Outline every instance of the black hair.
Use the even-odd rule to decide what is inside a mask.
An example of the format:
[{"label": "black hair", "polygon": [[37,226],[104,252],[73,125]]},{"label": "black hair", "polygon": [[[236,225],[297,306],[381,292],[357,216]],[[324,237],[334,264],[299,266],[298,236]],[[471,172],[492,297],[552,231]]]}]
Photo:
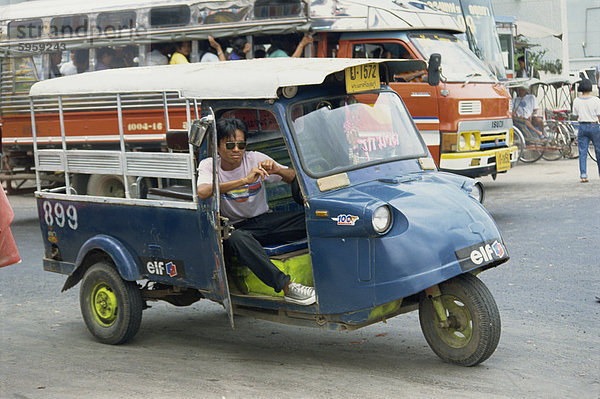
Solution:
[{"label": "black hair", "polygon": [[525,57],[523,56],[519,56],[517,59],[517,61],[521,61],[525,62]]},{"label": "black hair", "polygon": [[74,52],[73,63],[76,67],[77,69],[77,73],[82,73],[88,70],[89,68],[89,50],[85,50],[81,49],[83,50],[75,50]]},{"label": "black hair", "polygon": [[236,118],[222,118],[217,121],[217,140],[220,144],[222,140],[226,140],[230,138],[235,138],[237,129],[238,130],[242,131],[245,141],[248,131],[247,125],[240,119]]},{"label": "black hair", "polygon": [[244,59],[246,58],[246,54],[243,51],[247,41],[246,39],[242,37],[237,37],[239,38],[235,38],[232,42],[232,46],[233,52],[241,58]]},{"label": "black hair", "polygon": [[582,79],[580,83],[579,84],[577,91],[580,92],[586,93],[587,92],[592,92],[592,82],[588,79]]}]

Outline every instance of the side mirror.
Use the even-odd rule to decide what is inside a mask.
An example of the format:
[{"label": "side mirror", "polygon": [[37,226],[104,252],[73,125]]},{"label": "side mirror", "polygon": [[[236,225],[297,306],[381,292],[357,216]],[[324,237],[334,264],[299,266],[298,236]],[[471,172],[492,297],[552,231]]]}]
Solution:
[{"label": "side mirror", "polygon": [[435,86],[439,85],[441,77],[441,56],[439,53],[435,53],[430,56],[428,64],[428,85]]},{"label": "side mirror", "polygon": [[198,120],[194,120],[192,123],[189,134],[189,143],[195,146],[198,147],[202,144],[207,132],[211,129],[213,125],[214,119],[212,115],[208,115]]}]

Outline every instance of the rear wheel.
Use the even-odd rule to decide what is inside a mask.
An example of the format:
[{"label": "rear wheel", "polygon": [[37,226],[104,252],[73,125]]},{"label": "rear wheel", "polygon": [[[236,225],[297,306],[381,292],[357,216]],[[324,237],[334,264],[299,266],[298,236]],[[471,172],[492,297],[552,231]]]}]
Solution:
[{"label": "rear wheel", "polygon": [[86,272],[81,283],[80,294],[80,305],[83,318],[91,334],[100,342],[108,344],[121,344],[133,338],[139,329],[142,316],[142,302],[140,290],[135,282],[123,280],[113,266],[104,262],[98,262],[90,267]]},{"label": "rear wheel", "polygon": [[446,316],[446,323],[442,322],[438,313],[434,307],[434,299],[424,294],[419,305],[419,318],[423,333],[431,349],[444,361],[464,366],[474,366],[488,359],[495,350],[499,341],[501,330],[501,323],[498,308],[489,290],[478,278],[470,274],[465,274],[456,277],[439,285],[441,295],[437,303],[441,305]]},{"label": "rear wheel", "polygon": [[531,144],[527,144],[523,149],[520,155],[519,160],[525,163],[532,163],[537,161],[538,160],[542,157],[542,152],[534,148],[537,147]]}]

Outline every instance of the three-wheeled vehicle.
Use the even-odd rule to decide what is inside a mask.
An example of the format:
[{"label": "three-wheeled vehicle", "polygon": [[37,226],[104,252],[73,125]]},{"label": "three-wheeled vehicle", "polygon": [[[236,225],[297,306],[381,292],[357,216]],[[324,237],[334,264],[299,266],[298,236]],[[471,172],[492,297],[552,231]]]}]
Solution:
[{"label": "three-wheeled vehicle", "polygon": [[[432,85],[439,81],[439,57],[428,65],[421,61],[338,59],[270,59],[101,71],[44,81],[31,88],[31,115],[34,135],[41,134],[35,115],[54,106],[58,108],[63,140],[56,149],[35,150],[36,170],[65,173],[66,188],[36,191],[40,224],[45,245],[44,270],[68,275],[63,291],[80,283],[80,307],[87,327],[98,341],[115,345],[128,341],[137,333],[147,301],[164,300],[181,307],[205,298],[223,304],[233,327],[233,314],[243,314],[272,321],[349,331],[419,308],[421,328],[432,349],[445,361],[471,367],[485,360],[494,352],[500,337],[500,316],[493,297],[476,274],[507,261],[508,255],[495,222],[482,205],[470,196],[474,183],[473,179],[439,172],[400,97],[385,84],[393,77],[416,69],[427,70]],[[224,117],[238,117],[248,124],[248,149],[264,152],[279,162],[295,169],[298,183],[295,192],[285,182],[266,186],[271,211],[304,209],[308,235],[305,240],[264,248],[275,264],[301,284],[314,287],[318,301],[311,306],[292,305],[232,258],[225,264],[222,246],[232,229],[220,214],[218,175],[213,172],[213,196],[199,201],[195,187],[195,171],[198,161],[210,156],[217,166],[215,121]],[[129,146],[122,120],[122,103],[148,92],[177,93],[186,103],[189,131],[167,131],[168,152],[143,152]],[[120,125],[121,151],[69,150],[65,135],[66,127],[62,118],[63,107],[76,96],[79,101],[90,93],[116,96],[115,122]],[[121,175],[125,183],[125,198],[78,195],[68,177],[75,173]],[[139,189],[139,181],[150,178],[157,182],[148,192]],[[165,100],[165,118],[169,119],[169,109]]]}]

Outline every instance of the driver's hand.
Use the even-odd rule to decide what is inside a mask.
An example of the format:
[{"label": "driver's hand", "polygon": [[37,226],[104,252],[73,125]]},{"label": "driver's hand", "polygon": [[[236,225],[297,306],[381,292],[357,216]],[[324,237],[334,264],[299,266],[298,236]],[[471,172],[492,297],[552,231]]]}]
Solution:
[{"label": "driver's hand", "polygon": [[252,168],[248,175],[246,176],[245,181],[246,184],[251,184],[257,181],[258,177],[259,178],[263,179],[269,175],[265,169],[259,166],[258,167]]},{"label": "driver's hand", "polygon": [[266,172],[267,176],[271,174],[276,174],[278,173],[280,169],[278,165],[272,160],[267,160],[262,161],[258,164],[258,168]]}]

